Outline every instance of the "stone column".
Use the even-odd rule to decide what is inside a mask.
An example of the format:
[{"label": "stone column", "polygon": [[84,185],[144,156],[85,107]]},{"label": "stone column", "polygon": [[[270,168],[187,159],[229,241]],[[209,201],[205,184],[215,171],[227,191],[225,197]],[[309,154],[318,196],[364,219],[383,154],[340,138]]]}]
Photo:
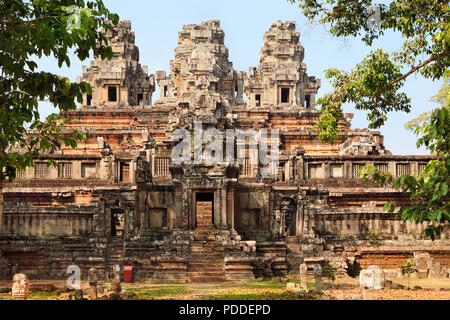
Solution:
[{"label": "stone column", "polygon": [[227,189],[226,185],[220,189],[221,197],[221,227],[222,229],[226,229],[229,225],[227,222]]},{"label": "stone column", "polygon": [[322,267],[320,264],[316,264],[314,267],[315,288],[317,290],[315,291],[321,292],[322,290]]},{"label": "stone column", "polygon": [[214,224],[215,228],[220,229],[221,225],[221,219],[222,199],[222,194],[221,189],[217,189],[214,193],[214,207],[213,211],[214,219]]},{"label": "stone column", "polygon": [[182,185],[177,183],[175,186],[175,227],[179,227],[183,226],[183,189]]},{"label": "stone column", "polygon": [[301,264],[299,268],[300,275],[300,279],[301,285],[300,283],[301,289],[302,290],[307,291],[307,266],[304,262],[303,264]]},{"label": "stone column", "polygon": [[90,287],[89,293],[90,295],[90,299],[93,300],[97,300],[97,291],[98,277],[97,270],[94,268],[89,269],[88,280]]},{"label": "stone column", "polygon": [[232,186],[228,186],[227,195],[227,220],[228,226],[232,229],[234,229],[234,209],[235,211],[234,204],[234,187]]}]

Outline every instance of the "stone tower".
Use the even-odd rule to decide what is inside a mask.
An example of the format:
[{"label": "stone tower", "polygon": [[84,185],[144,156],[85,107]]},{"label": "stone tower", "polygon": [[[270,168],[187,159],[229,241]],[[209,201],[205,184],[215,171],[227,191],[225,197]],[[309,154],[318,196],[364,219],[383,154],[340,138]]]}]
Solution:
[{"label": "stone tower", "polygon": [[85,95],[84,102],[84,107],[95,107],[99,108],[106,107],[151,106],[152,102],[152,95],[155,89],[155,81],[153,75],[148,76],[148,67],[139,65],[139,50],[135,43],[135,34],[131,30],[131,21],[123,21],[111,31],[109,29],[105,34],[113,51],[114,55],[111,60],[103,60],[97,57],[91,63],[90,68],[83,66],[83,75],[77,80],[88,82],[92,88],[92,95]]},{"label": "stone tower", "polygon": [[233,69],[233,65],[228,59],[228,49],[224,44],[224,34],[219,21],[214,20],[195,25],[185,25],[178,36],[178,45],[175,50],[175,59],[170,62],[170,73],[168,77],[164,71],[157,72],[156,79],[161,89],[160,99],[157,104],[172,104],[183,109],[194,111],[198,114],[211,115],[219,113],[224,114],[225,109],[229,106],[239,104],[244,104],[243,95],[243,85],[245,74],[237,72]]},{"label": "stone tower", "polygon": [[306,64],[302,62],[304,58],[304,49],[299,41],[300,33],[295,31],[296,27],[295,22],[287,22],[283,23],[279,20],[270,27],[270,30],[264,34],[264,45],[260,53],[260,63],[258,68],[251,67],[249,70],[249,79],[245,86],[245,90],[247,97],[249,108],[268,107],[284,108],[291,107],[300,107],[313,108],[316,94],[321,85],[321,81],[313,77],[309,77],[306,72]]}]

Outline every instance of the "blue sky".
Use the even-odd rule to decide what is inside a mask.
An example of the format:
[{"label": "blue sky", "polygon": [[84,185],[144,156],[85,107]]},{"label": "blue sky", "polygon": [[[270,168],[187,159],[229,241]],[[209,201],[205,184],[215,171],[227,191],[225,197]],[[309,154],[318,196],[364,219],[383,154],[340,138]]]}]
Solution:
[{"label": "blue sky", "polygon": [[[209,0],[163,0],[103,0],[110,10],[119,14],[122,20],[131,20],[133,30],[136,34],[136,42],[140,50],[140,60],[143,65],[148,65],[150,74],[160,70],[169,71],[169,62],[174,56],[173,50],[177,45],[177,36],[183,24],[193,24],[208,20],[220,20],[225,33],[225,43],[229,49],[230,58],[236,70],[248,72],[249,66],[257,66],[259,62],[259,52],[263,44],[263,35],[277,19],[293,21],[297,21],[297,29],[301,34],[300,41],[305,49],[305,61],[309,75],[322,79],[322,87],[319,91],[319,97],[332,90],[324,75],[324,70],[331,67],[349,70],[372,50],[381,47],[389,51],[398,50],[403,42],[400,35],[391,33],[374,43],[372,48],[366,46],[356,38],[337,39],[328,34],[324,26],[308,24],[297,5],[290,4],[285,0],[229,0],[225,1]],[[430,110],[433,106],[428,99],[437,93],[442,83],[424,79],[418,75],[411,75],[404,89],[412,99],[413,109],[410,114],[400,113],[390,113],[389,121],[380,130],[385,137],[385,145],[392,153],[401,155],[416,154],[427,154],[426,150],[416,148],[416,138],[414,134],[404,129],[404,123],[425,111]],[[81,62],[74,57],[70,68],[64,67],[60,69],[52,58],[41,59],[40,68],[66,76],[73,81],[80,75],[82,65],[89,65],[89,61]],[[345,107],[345,112],[356,114],[352,123],[353,128],[367,128],[366,114],[349,105]],[[46,115],[56,110],[43,102],[40,107],[41,114]],[[153,97],[154,102],[158,96],[156,91]]]}]

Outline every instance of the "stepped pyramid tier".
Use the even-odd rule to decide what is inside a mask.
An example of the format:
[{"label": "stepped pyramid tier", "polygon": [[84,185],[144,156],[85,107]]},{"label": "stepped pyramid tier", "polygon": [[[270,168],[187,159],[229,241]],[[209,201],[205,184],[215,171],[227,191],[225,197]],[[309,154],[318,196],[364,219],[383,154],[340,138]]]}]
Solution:
[{"label": "stepped pyramid tier", "polygon": [[[87,278],[89,268],[96,267],[106,278],[114,266],[132,266],[134,280],[185,283],[253,280],[258,277],[295,276],[304,262],[311,271],[316,263],[332,263],[341,275],[357,275],[360,266],[367,267],[382,260],[385,273],[399,274],[398,265],[415,255],[420,261],[420,274],[435,277],[448,275],[450,264],[449,231],[432,243],[422,239],[421,233],[427,225],[407,222],[385,212],[384,205],[389,201],[408,203],[409,197],[391,188],[363,182],[359,177],[360,168],[371,165],[397,176],[421,172],[434,156],[397,156],[386,150],[382,133],[351,128],[352,114],[344,114],[338,125],[339,135],[335,144],[322,143],[314,127],[322,113],[313,107],[321,81],[306,74],[303,48],[294,22],[275,22],[265,34],[259,68],[251,68],[248,74],[234,70],[224,43],[225,35],[217,20],[182,27],[169,73],[158,71],[154,78],[139,62],[139,55],[130,21],[123,21],[106,35],[114,51],[114,58],[106,62],[95,58],[79,79],[91,83],[93,92],[78,109],[62,114],[72,122],[65,125],[63,132],[78,130],[88,136],[75,149],[62,145],[60,149],[40,156],[31,168],[18,172],[16,181],[4,185],[4,208],[0,218],[0,268],[7,275],[16,264],[19,272],[40,276],[66,279],[66,268],[74,263],[81,268],[83,279]],[[195,161],[176,162],[179,132],[185,134],[185,158]],[[381,234],[385,240],[379,249],[367,245],[366,236],[371,231]],[[160,87],[161,97],[152,105],[155,78]],[[251,133],[244,139],[225,139],[230,132],[232,137],[238,132]],[[47,166],[48,159],[56,162],[56,166]],[[270,153],[269,162],[259,161]]]},{"label": "stepped pyramid tier", "polygon": [[112,48],[114,56],[111,60],[102,60],[100,57],[93,60],[89,68],[83,66],[83,74],[77,81],[84,81],[90,84],[93,89],[92,95],[85,95],[84,102],[84,106],[90,107],[93,106],[100,108],[105,107],[110,108],[113,106],[118,107],[131,106],[138,107],[151,106],[152,102],[152,95],[155,89],[155,80],[154,75],[148,75],[148,66],[142,66],[139,62],[139,49],[135,44],[135,34],[131,30],[131,21],[121,21],[118,26],[105,32],[108,43]]},{"label": "stepped pyramid tier", "polygon": [[304,57],[304,47],[299,43],[300,33],[296,31],[296,26],[295,22],[287,22],[283,23],[278,20],[264,36],[264,44],[260,54],[260,63],[258,68],[250,67],[248,80],[245,85],[245,92],[248,98],[248,106],[251,108],[275,107],[285,109],[291,107],[299,107],[314,108],[316,95],[321,85],[321,80],[309,76],[306,72],[306,65],[303,61]]}]

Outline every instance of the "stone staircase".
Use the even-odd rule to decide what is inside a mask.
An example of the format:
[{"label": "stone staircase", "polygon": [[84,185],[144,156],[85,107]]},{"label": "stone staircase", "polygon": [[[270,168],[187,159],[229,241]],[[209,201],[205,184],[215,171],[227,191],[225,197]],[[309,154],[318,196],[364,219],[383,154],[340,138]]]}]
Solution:
[{"label": "stone staircase", "polygon": [[189,253],[187,273],[188,277],[188,283],[207,283],[226,282],[224,255],[222,244],[217,239],[215,235],[207,228],[194,230],[194,241],[191,242],[190,253]]},{"label": "stone staircase", "polygon": [[107,256],[107,272],[112,272],[114,265],[118,265],[122,267],[123,262],[124,250],[124,244],[122,239],[120,238],[113,238],[109,244],[108,243]]}]

